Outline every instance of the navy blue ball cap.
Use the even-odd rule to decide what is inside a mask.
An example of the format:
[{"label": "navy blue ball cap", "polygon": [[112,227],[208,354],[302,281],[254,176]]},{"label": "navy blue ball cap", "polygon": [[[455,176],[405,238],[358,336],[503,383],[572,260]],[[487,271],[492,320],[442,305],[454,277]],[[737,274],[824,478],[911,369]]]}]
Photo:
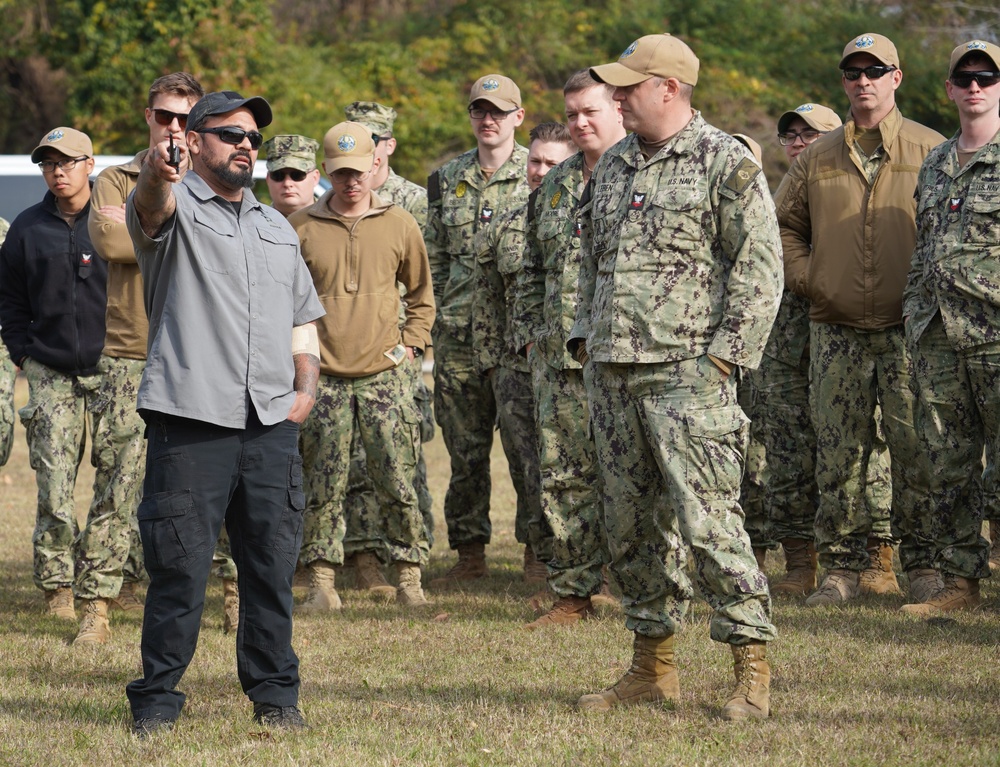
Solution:
[{"label": "navy blue ball cap", "polygon": [[257,96],[246,98],[234,91],[222,91],[205,94],[191,109],[187,121],[187,131],[195,131],[202,127],[207,118],[215,115],[226,114],[240,108],[246,108],[250,110],[256,121],[258,130],[267,126],[272,122],[272,111],[268,102],[262,97]]}]

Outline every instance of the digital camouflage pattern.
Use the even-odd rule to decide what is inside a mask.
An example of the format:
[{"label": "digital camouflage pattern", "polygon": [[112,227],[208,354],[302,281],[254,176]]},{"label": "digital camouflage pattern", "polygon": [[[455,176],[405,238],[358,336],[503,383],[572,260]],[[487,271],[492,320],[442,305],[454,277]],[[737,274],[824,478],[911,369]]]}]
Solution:
[{"label": "digital camouflage pattern", "polygon": [[663,636],[677,632],[694,591],[683,567],[685,544],[692,550],[695,578],[714,612],[710,631],[714,640],[736,644],[774,639],[767,580],[754,561],[738,500],[750,425],[737,400],[735,375],[724,376],[707,354],[741,367],[757,367],[778,308],[782,286],[781,248],[774,206],[761,171],[740,143],[710,126],[695,112],[689,124],[647,161],[634,133],[603,154],[581,203],[582,243],[580,302],[569,343],[585,342],[590,359],[584,368],[596,449],[602,471],[611,566],[622,589],[627,629],[646,635]]},{"label": "digital camouflage pattern", "polygon": [[92,447],[96,443],[95,436],[99,428],[98,392],[101,384],[101,375],[77,376],[65,375],[28,357],[22,364],[29,388],[29,401],[18,413],[26,432],[30,466],[35,472],[38,491],[35,529],[33,535],[35,585],[46,591],[69,586],[73,583],[78,524],[75,513],[74,489],[88,429]]},{"label": "digital camouflage pattern", "polygon": [[315,140],[304,136],[294,135],[277,135],[267,140],[261,148],[267,159],[267,168],[268,172],[289,168],[300,170],[308,172],[317,168],[316,157],[320,144]]},{"label": "digital camouflage pattern", "polygon": [[602,565],[608,561],[600,472],[590,430],[590,410],[579,364],[568,354],[565,345],[575,315],[580,252],[580,235],[577,208],[583,185],[583,156],[580,152],[549,171],[530,200],[524,266],[516,280],[513,316],[515,343],[520,349],[533,342],[529,356],[536,407],[542,510],[552,532],[552,555],[548,562],[548,588],[559,597],[589,597],[601,589]]},{"label": "digital camouflage pattern", "polygon": [[145,577],[136,513],[141,496],[145,467],[146,443],[144,437],[144,423],[136,410],[135,403],[145,361],[102,356],[99,363],[100,383],[92,411],[96,425],[92,452],[95,466],[94,493],[86,524],[78,540],[74,593],[78,599],[115,599],[118,595],[124,580],[136,583]]},{"label": "digital camouflage pattern", "polygon": [[435,171],[428,180],[428,216],[424,234],[432,276],[437,312],[432,332],[435,358],[434,412],[451,460],[451,477],[444,505],[451,549],[466,543],[489,543],[490,455],[497,409],[491,383],[476,367],[471,335],[471,311],[475,285],[476,233],[508,210],[526,203],[528,192],[526,173],[527,148],[515,144],[512,154],[486,181],[479,164],[477,148],[466,152]]},{"label": "digital camouflage pattern", "polygon": [[411,214],[416,220],[421,229],[425,227],[428,213],[427,192],[423,187],[398,175],[390,167],[387,179],[376,191],[380,197],[401,207]]},{"label": "digital camouflage pattern", "polygon": [[375,102],[367,101],[356,101],[344,108],[346,120],[362,124],[370,130],[375,135],[382,136],[391,135],[398,114],[395,109]]},{"label": "digital camouflage pattern", "polygon": [[300,431],[300,447],[305,469],[306,508],[300,561],[304,566],[319,561],[342,565],[345,528],[343,505],[346,491],[352,443],[356,423],[366,452],[368,473],[376,489],[376,497],[385,519],[384,526],[389,558],[393,561],[421,563],[426,561],[429,547],[414,488],[416,465],[416,448],[419,443],[420,416],[413,399],[411,378],[407,366],[398,366],[377,374],[353,379],[320,375],[317,402]]},{"label": "digital camouflage pattern", "polygon": [[758,433],[760,421],[758,405],[758,395],[751,371],[738,370],[735,374],[739,376],[737,387],[739,404],[750,421],[749,438],[739,500],[741,507],[744,511],[744,527],[754,548],[773,549],[777,547],[777,540],[774,536],[770,519],[765,506],[765,487],[769,480],[769,466],[764,445],[761,441]]},{"label": "digital camouflage pattern", "polygon": [[[906,349],[901,325],[878,331],[863,331],[845,326],[813,322],[811,326],[811,410],[817,437],[816,478],[820,499],[815,522],[815,541],[822,567],[860,571],[868,567],[867,537],[900,540],[899,555],[904,570],[933,567],[932,526],[928,516],[926,454],[915,434],[913,420],[915,397],[911,389],[913,363]],[[866,497],[870,469],[868,456],[879,446],[877,408],[894,416],[881,418],[884,440],[891,456],[891,536],[881,537],[874,528]],[[870,386],[861,386],[858,381],[871,381]]]},{"label": "digital camouflage pattern", "polygon": [[974,579],[988,577],[989,544],[981,535],[981,520],[995,515],[995,489],[978,471],[984,450],[994,473],[996,436],[1000,431],[1000,216],[1000,139],[993,137],[964,168],[957,159],[958,134],[929,153],[918,175],[917,242],[904,295],[907,340],[913,352],[918,395],[917,430],[928,449],[930,470],[930,509],[934,522],[935,564],[946,573]]}]

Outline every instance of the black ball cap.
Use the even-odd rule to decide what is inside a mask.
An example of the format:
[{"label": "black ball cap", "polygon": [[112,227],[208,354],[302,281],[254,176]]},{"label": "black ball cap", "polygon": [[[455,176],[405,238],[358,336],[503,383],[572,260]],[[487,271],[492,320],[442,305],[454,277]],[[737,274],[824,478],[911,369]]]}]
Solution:
[{"label": "black ball cap", "polygon": [[187,131],[196,131],[201,128],[207,118],[214,115],[225,114],[240,108],[248,108],[254,116],[258,129],[268,126],[272,121],[272,111],[268,102],[263,98],[258,96],[246,98],[234,91],[221,91],[207,94],[200,99],[191,109],[187,120]]}]

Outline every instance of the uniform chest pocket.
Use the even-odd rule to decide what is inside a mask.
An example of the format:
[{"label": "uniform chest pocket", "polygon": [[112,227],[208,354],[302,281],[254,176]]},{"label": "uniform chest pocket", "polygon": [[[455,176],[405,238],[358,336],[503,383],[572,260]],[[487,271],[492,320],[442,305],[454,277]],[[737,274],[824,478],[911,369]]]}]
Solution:
[{"label": "uniform chest pocket", "polygon": [[699,186],[693,187],[686,186],[657,191],[651,198],[649,215],[651,226],[658,236],[666,236],[672,241],[680,240],[701,242],[707,237],[703,229],[702,215],[705,206],[706,190]]},{"label": "uniform chest pocket", "polygon": [[515,273],[522,268],[524,261],[524,253],[526,245],[526,239],[524,231],[511,229],[507,231],[501,239],[497,255],[497,268],[501,274],[510,275]]},{"label": "uniform chest pocket", "polygon": [[977,195],[969,197],[964,203],[965,219],[963,230],[965,243],[980,243],[994,248],[1000,240],[1000,197],[994,196]]},{"label": "uniform chest pocket", "polygon": [[260,238],[269,274],[275,282],[290,287],[293,283],[298,258],[297,239],[291,234],[278,229],[258,227],[257,232]]},{"label": "uniform chest pocket", "polygon": [[[536,238],[541,245],[544,256],[543,266],[547,270],[553,270],[560,267],[568,250],[577,251],[580,246],[580,235],[576,228],[576,222],[569,217],[568,211],[562,210],[549,213],[540,218],[536,228]],[[555,241],[561,236],[567,238],[561,243]]]},{"label": "uniform chest pocket", "polygon": [[453,204],[442,207],[441,222],[445,228],[447,241],[446,247],[449,254],[453,255],[467,251],[472,242],[474,234],[474,223],[477,213],[474,205],[464,204]]},{"label": "uniform chest pocket", "polygon": [[239,248],[235,219],[231,222],[216,216],[209,216],[197,209],[194,214],[194,240],[196,256],[202,267],[207,271],[220,274],[228,274],[236,268]]}]

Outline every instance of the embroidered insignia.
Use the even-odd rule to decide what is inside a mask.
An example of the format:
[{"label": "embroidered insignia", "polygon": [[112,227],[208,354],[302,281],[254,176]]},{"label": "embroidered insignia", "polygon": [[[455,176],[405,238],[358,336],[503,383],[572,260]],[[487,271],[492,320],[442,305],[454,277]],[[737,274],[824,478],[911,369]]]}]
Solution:
[{"label": "embroidered insignia", "polygon": [[632,200],[630,204],[630,208],[637,210],[642,208],[647,193],[633,193]]},{"label": "embroidered insignia", "polygon": [[551,199],[550,206],[553,210],[557,207],[561,199],[561,190],[557,190]]},{"label": "embroidered insignia", "polygon": [[963,198],[950,198],[949,203],[949,208],[950,212],[956,212],[960,210],[963,202]]},{"label": "embroidered insignia", "polygon": [[742,194],[757,175],[761,172],[761,168],[751,159],[747,157],[741,160],[724,184],[725,188],[729,189],[738,195]]},{"label": "embroidered insignia", "polygon": [[63,138],[65,134],[62,130],[58,129],[54,130],[46,136],[46,141],[51,143],[59,140]]},{"label": "embroidered insignia", "polygon": [[814,107],[815,106],[811,103],[801,105],[794,110],[797,113],[807,113],[813,111]]},{"label": "embroidered insignia", "polygon": [[574,236],[579,237],[582,235],[582,226],[579,217],[575,222],[574,232]]},{"label": "embroidered insignia", "polygon": [[487,92],[491,92],[496,90],[500,87],[499,82],[495,79],[490,79],[485,81],[482,86],[482,89]]},{"label": "embroidered insignia", "polygon": [[971,42],[967,46],[967,50],[987,50],[987,43],[982,41],[976,40]]},{"label": "embroidered insignia", "polygon": [[356,146],[356,142],[353,136],[346,134],[339,136],[337,143],[338,149],[342,152],[348,153],[353,151]]},{"label": "embroidered insignia", "polygon": [[638,41],[634,41],[626,48],[620,56],[620,60],[628,57],[632,55],[636,51],[637,47]]},{"label": "embroidered insignia", "polygon": [[465,195],[467,187],[466,182],[462,181],[456,186],[455,194],[457,198],[461,198]]},{"label": "embroidered insignia", "polygon": [[87,266],[91,264],[93,256],[91,253],[81,253],[81,265]]},{"label": "embroidered insignia", "polygon": [[873,38],[869,35],[865,35],[860,37],[855,41],[854,46],[855,48],[862,49],[868,48],[874,46],[875,42]]},{"label": "embroidered insignia", "polygon": [[484,205],[481,211],[480,222],[484,224],[488,224],[492,220],[493,214],[493,210],[488,205]]}]

